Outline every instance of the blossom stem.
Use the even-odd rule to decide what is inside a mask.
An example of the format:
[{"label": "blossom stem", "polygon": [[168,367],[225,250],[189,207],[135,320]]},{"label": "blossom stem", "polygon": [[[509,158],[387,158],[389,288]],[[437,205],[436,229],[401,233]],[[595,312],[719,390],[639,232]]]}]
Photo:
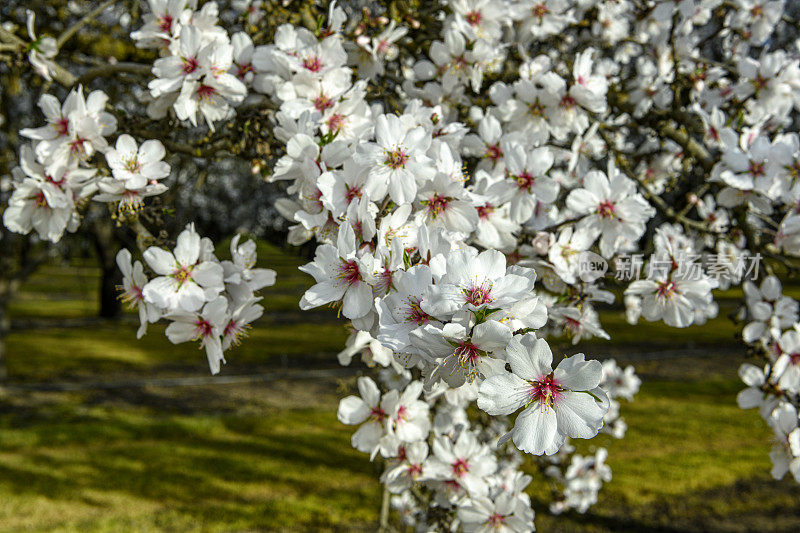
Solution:
[{"label": "blossom stem", "polygon": [[389,523],[390,505],[390,493],[388,489],[388,485],[384,484],[383,489],[379,525],[379,532],[386,532],[393,531]]}]

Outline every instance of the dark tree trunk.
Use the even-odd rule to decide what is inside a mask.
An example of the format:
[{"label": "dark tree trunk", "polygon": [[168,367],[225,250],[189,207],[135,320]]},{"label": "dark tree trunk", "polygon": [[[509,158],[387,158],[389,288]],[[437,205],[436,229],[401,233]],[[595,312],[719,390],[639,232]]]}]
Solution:
[{"label": "dark tree trunk", "polygon": [[114,238],[114,227],[107,221],[98,221],[93,230],[93,240],[96,253],[101,269],[101,277],[99,291],[99,316],[104,318],[115,319],[122,315],[122,307],[119,298],[118,286],[122,284],[122,275],[116,264],[116,242]]},{"label": "dark tree trunk", "polygon": [[[8,312],[8,301],[9,291],[3,290],[3,287],[0,287],[0,382],[5,382],[7,379],[6,354],[6,339],[7,335],[10,330],[10,318]],[[4,284],[0,281],[0,285]]]},{"label": "dark tree trunk", "polygon": [[122,275],[114,261],[111,266],[103,265],[100,286],[100,302],[99,315],[104,318],[119,318],[122,313],[121,303],[118,297],[119,293],[118,288],[122,283]]}]

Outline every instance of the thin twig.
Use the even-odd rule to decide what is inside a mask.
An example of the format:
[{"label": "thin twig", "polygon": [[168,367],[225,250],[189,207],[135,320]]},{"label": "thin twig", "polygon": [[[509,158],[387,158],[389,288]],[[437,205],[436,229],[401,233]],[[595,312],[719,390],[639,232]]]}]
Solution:
[{"label": "thin twig", "polygon": [[85,25],[92,20],[109,6],[115,3],[118,0],[108,0],[88,13],[72,26],[68,28],[57,38],[56,42],[59,49],[76,33]]},{"label": "thin twig", "polygon": [[130,227],[136,234],[136,242],[139,249],[143,251],[155,242],[155,238],[151,232],[147,229],[141,221],[135,214],[135,218],[128,218],[127,222]]},{"label": "thin twig", "polygon": [[[71,87],[77,82],[77,78],[71,73],[56,63],[52,60],[48,60],[50,73],[53,79],[66,87]],[[4,29],[0,25],[0,41],[14,46],[14,50],[21,53],[27,51],[29,47],[28,43],[13,33]]]},{"label": "thin twig", "polygon": [[380,532],[387,532],[391,530],[389,522],[390,504],[390,494],[387,485],[384,485],[382,499],[380,516],[379,529]]},{"label": "thin twig", "polygon": [[148,76],[151,72],[151,65],[129,62],[120,62],[111,64],[102,65],[91,68],[79,77],[78,81],[82,84],[87,84],[91,81],[99,77],[105,77],[120,73],[127,73]]},{"label": "thin twig", "polygon": [[618,168],[627,176],[638,185],[640,190],[647,200],[653,203],[659,211],[663,213],[666,217],[698,232],[715,235],[723,235],[725,232],[710,229],[707,224],[690,219],[678,213],[662,198],[658,195],[652,192],[648,185],[641,180],[633,171],[625,154],[614,147],[611,140],[603,130],[605,126],[601,126],[598,132],[605,142],[609,150],[614,153],[614,158]]}]

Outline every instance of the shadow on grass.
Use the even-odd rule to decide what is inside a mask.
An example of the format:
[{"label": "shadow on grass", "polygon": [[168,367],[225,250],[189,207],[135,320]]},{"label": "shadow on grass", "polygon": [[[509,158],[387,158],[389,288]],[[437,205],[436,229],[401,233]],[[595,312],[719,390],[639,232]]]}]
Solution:
[{"label": "shadow on grass", "polygon": [[[301,408],[305,399],[295,398],[294,408],[264,408],[237,388],[182,390],[177,399],[165,390],[145,392],[145,399],[92,393],[55,395],[26,409],[5,407],[0,430],[0,496],[7,504],[0,508],[0,523],[13,524],[9,529],[138,530],[367,530],[374,527],[380,496],[372,465],[349,445],[352,429],[338,423],[333,410]],[[601,493],[601,501],[585,515],[548,516],[542,500],[536,501],[539,531],[800,531],[800,489],[789,481],[775,482],[762,476],[767,469],[766,431],[755,413],[741,413],[729,399],[739,387],[735,382],[709,381],[701,385],[664,382],[646,383],[637,401],[624,412],[632,425],[626,440],[609,443],[614,478]],[[692,477],[718,485],[698,488]],[[64,508],[76,514],[68,520],[57,515]],[[237,411],[236,400],[247,404]]]},{"label": "shadow on grass", "polygon": [[145,501],[197,522],[235,528],[237,524],[248,527],[277,528],[295,524],[306,527],[373,521],[376,510],[369,503],[379,504],[379,490],[366,457],[350,448],[350,430],[336,423],[334,414],[302,409],[277,416],[188,417],[150,417],[148,413],[107,416],[100,412],[65,420],[58,419],[27,429],[27,445],[4,446],[0,466],[0,487],[5,495],[31,502],[42,497],[55,502],[73,502],[103,508],[105,496],[122,495],[132,509],[108,508],[109,513],[135,513],[138,502]]},{"label": "shadow on grass", "polygon": [[546,514],[545,508],[537,517],[537,524],[541,530],[551,531],[632,532],[672,533],[681,532],[726,532],[733,533],[759,531],[768,532],[800,532],[800,508],[796,504],[800,499],[800,487],[790,479],[779,481],[764,477],[756,477],[709,490],[689,492],[680,497],[659,500],[645,506],[632,506],[615,499],[602,497],[600,502],[586,514],[570,513],[555,517]]}]

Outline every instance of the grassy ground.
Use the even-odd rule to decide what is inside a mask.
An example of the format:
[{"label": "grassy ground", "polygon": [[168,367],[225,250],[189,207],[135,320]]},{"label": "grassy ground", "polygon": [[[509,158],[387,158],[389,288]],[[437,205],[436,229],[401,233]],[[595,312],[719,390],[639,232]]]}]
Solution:
[{"label": "grassy ground", "polygon": [[[0,531],[138,531],[375,530],[380,496],[372,465],[349,445],[351,430],[336,422],[335,403],[354,380],[320,379],[172,388],[154,386],[78,392],[0,391]],[[584,450],[601,445],[609,447],[614,479],[602,490],[600,502],[585,515],[547,516],[545,484],[537,479],[531,487],[540,531],[800,531],[800,490],[791,481],[775,482],[769,478],[770,433],[756,413],[738,410],[734,398],[741,386],[734,373],[743,356],[730,348],[735,330],[724,318],[689,334],[653,325],[627,329],[618,310],[604,312],[603,321],[616,341],[583,347],[586,353],[632,360],[631,345],[644,352],[695,347],[684,356],[635,362],[646,381],[634,403],[622,405],[630,430],[622,442],[602,436],[582,445]],[[46,268],[29,283],[11,311],[15,325],[37,328],[15,330],[8,340],[8,368],[13,384],[150,376],[207,375],[204,355],[191,345],[171,346],[157,326],[141,341],[135,342],[135,324],[128,321],[71,327],[95,311],[96,271],[88,265]],[[230,353],[224,374],[237,375],[286,367],[331,366],[347,334],[332,312],[320,312],[309,325],[296,310],[296,300],[309,281],[294,269],[299,261],[265,248],[282,281],[264,299],[270,313],[252,332],[252,338]]]}]

